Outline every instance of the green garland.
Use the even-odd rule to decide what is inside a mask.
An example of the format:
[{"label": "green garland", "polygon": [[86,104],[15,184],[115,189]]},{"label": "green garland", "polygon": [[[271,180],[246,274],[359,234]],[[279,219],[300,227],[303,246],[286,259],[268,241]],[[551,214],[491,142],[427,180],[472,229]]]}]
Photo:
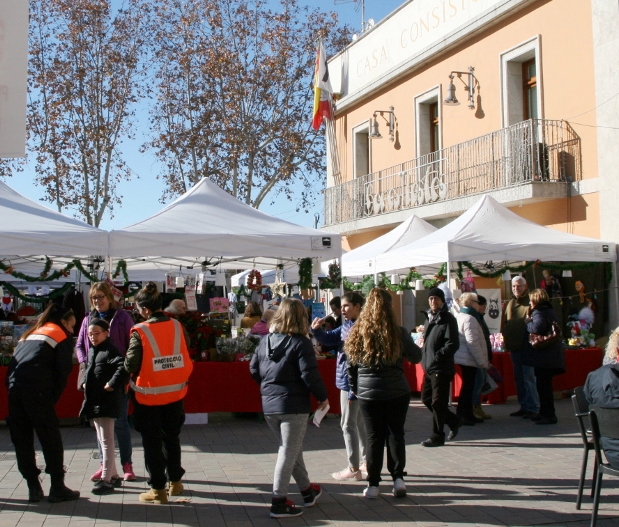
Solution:
[{"label": "green garland", "polygon": [[300,289],[307,289],[311,288],[312,284],[312,259],[308,257],[309,258],[304,258],[299,261],[299,280],[298,285]]},{"label": "green garland", "polygon": [[[559,271],[566,270],[570,270],[587,269],[599,264],[601,262],[569,263],[543,263],[539,260],[526,262],[521,265],[512,266],[507,265],[499,269],[489,270],[477,267],[469,261],[462,261],[458,262],[458,267],[456,274],[461,281],[463,277],[463,269],[465,268],[478,276],[486,278],[495,278],[501,276],[507,271],[515,273],[519,273],[524,272],[529,269],[541,265],[546,269]],[[605,262],[605,277],[608,285],[611,282],[613,270],[610,262]]]},{"label": "green garland", "polygon": [[47,302],[52,299],[62,296],[72,287],[73,283],[68,283],[64,285],[60,288],[53,291],[48,295],[44,296],[39,296],[27,295],[20,293],[18,289],[11,284],[7,282],[0,282],[0,286],[1,286],[10,292],[13,296],[30,303],[43,303]]},{"label": "green garland", "polygon": [[75,259],[73,260],[62,269],[57,270],[50,274],[48,274],[51,269],[53,261],[47,256],[44,268],[40,275],[36,277],[29,276],[16,270],[12,265],[7,265],[0,261],[0,270],[15,277],[28,282],[46,282],[55,280],[61,277],[67,277],[72,269],[76,268],[87,278],[92,282],[99,281],[96,275],[91,275],[83,266],[79,260]]},{"label": "green garland", "polygon": [[123,284],[126,285],[129,281],[129,279],[127,271],[127,265],[125,260],[120,260],[117,264],[116,268],[112,276],[112,278],[116,278],[118,275],[122,273],[123,277]]}]

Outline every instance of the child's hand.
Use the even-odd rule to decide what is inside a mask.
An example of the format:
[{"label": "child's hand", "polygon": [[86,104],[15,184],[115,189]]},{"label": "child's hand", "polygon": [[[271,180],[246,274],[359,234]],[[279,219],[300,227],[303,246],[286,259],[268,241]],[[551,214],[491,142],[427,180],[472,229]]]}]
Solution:
[{"label": "child's hand", "polygon": [[114,390],[107,382],[105,386],[104,385],[104,390],[109,392],[114,391]]}]

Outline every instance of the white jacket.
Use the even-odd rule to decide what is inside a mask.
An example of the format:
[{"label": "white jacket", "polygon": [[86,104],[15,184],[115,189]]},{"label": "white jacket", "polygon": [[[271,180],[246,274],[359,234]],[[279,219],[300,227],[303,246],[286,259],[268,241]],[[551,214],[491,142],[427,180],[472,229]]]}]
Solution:
[{"label": "white jacket", "polygon": [[481,326],[474,316],[464,313],[458,313],[457,320],[460,346],[454,357],[455,363],[461,365],[487,369],[489,367],[486,343]]}]

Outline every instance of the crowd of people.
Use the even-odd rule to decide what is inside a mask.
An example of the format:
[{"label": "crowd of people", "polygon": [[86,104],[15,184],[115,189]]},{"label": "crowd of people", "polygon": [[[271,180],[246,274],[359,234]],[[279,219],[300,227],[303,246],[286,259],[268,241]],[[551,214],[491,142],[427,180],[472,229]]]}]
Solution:
[{"label": "crowd of people", "polygon": [[[306,508],[314,505],[322,494],[322,487],[311,480],[303,459],[303,441],[310,411],[310,394],[318,401],[318,411],[328,408],[327,390],[319,372],[310,333],[320,344],[337,349],[335,384],[340,391],[341,425],[348,465],[331,475],[336,481],[367,480],[363,495],[370,499],[379,497],[385,446],[388,472],[393,482],[392,492],[395,497],[407,496],[404,427],[411,397],[402,362],[421,363],[424,373],[420,399],[432,414],[432,430],[422,447],[440,447],[457,436],[462,426],[472,426],[491,417],[481,409],[481,393],[492,358],[489,329],[484,320],[486,299],[475,293],[462,293],[457,317],[448,308],[443,289],[436,287],[429,290],[422,348],[416,346],[407,330],[397,325],[390,293],[375,287],[366,298],[353,291],[331,301],[332,315],[311,320],[302,301],[286,297],[276,309],[261,310],[259,306],[248,305],[248,328],[261,339],[249,365],[251,376],[259,383],[265,420],[280,444],[274,472],[270,515],[275,518],[298,516],[304,511],[287,498],[291,478],[295,480]],[[81,368],[77,387],[85,392],[81,415],[94,424],[102,465],[92,477],[94,495],[110,494],[126,480],[135,480],[127,412],[129,397],[133,400],[135,428],[141,435],[150,490],[138,497],[143,502],[162,504],[183,492],[180,434],[184,419],[183,401],[192,367],[182,326],[174,317],[182,306],[169,306],[164,313],[156,284],[150,282],[136,294],[135,304],[142,321],[136,325],[126,311],[114,308],[114,298],[107,283],[95,283],[90,290],[92,310],[79,329],[76,351]],[[54,405],[64,390],[71,367],[72,338],[75,322],[72,312],[51,304],[19,342],[8,371],[10,435],[16,450],[18,468],[28,484],[30,502],[40,501],[44,496],[35,462],[34,431],[39,437],[51,483],[48,500],[55,502],[79,499],[79,493],[64,486],[63,449]],[[503,329],[507,348],[511,353],[520,409],[510,415],[527,418],[539,424],[556,424],[552,384],[553,377],[565,371],[562,341],[553,342],[540,354],[529,337],[548,333],[557,319],[544,289],[529,292],[524,277],[512,279],[513,298],[505,307]],[[619,370],[616,365],[618,330],[606,355],[614,354],[600,370],[591,374],[587,382],[587,396],[593,404],[608,404],[609,396],[619,408]],[[457,363],[462,373],[462,386],[455,414],[448,403]],[[115,436],[118,442],[122,471],[118,471],[114,458]],[[619,446],[614,446],[619,460]]]}]

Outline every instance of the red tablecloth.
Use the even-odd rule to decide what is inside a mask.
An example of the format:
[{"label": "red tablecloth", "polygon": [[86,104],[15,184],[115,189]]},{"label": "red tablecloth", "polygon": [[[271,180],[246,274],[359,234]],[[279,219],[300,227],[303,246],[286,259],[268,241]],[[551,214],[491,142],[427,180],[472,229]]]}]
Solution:
[{"label": "red tablecloth", "polygon": [[[553,387],[555,391],[569,390],[584,385],[588,373],[598,368],[602,364],[603,350],[599,348],[589,348],[585,349],[565,349],[566,374],[556,376],[553,380]],[[509,396],[516,395],[516,387],[514,381],[511,357],[509,352],[493,353],[492,363],[502,374],[504,382],[499,384],[498,388],[488,395],[488,402],[494,404],[503,404]],[[413,392],[421,392],[424,372],[419,364],[415,365],[405,362],[405,373]],[[452,396],[456,400],[461,390],[462,381],[459,367],[455,367],[457,371],[452,388]]]},{"label": "red tablecloth", "polygon": [[[262,412],[259,387],[249,374],[249,362],[196,362],[189,383],[189,388],[185,401],[185,412],[190,413],[231,412]],[[84,394],[76,389],[78,368],[74,366],[67,383],[67,387],[56,407],[58,418],[77,418],[82,404]],[[340,390],[335,387],[335,360],[331,359],[318,360],[319,371],[327,388],[330,406],[330,413],[340,414],[339,394]],[[2,383],[0,390],[0,420],[5,420],[8,413],[7,393],[4,383],[7,367],[0,367],[0,379]],[[312,400],[314,408],[317,401]]]}]

